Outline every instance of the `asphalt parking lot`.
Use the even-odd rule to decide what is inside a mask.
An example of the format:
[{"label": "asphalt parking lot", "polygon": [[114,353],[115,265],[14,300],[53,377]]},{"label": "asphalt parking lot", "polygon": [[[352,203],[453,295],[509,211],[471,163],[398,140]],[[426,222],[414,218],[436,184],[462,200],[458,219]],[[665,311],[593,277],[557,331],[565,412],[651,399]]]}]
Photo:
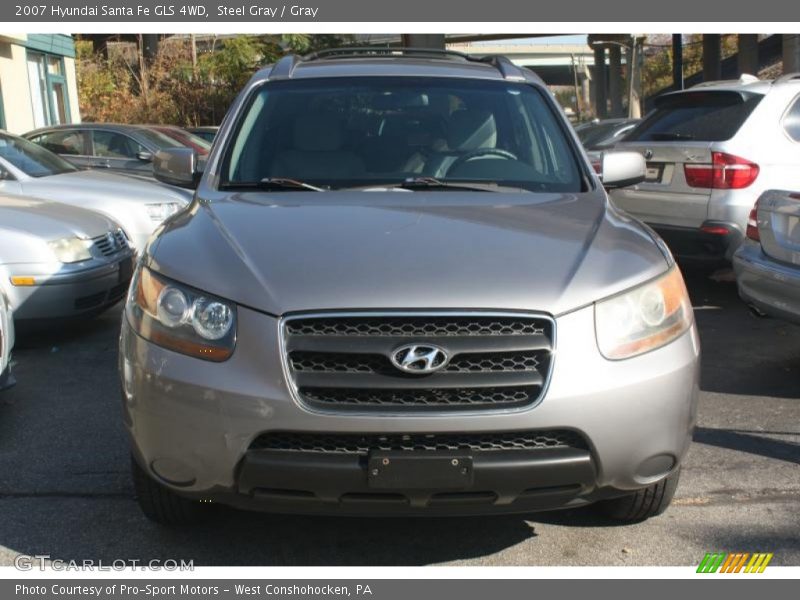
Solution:
[{"label": "asphalt parking lot", "polygon": [[0,564],[11,564],[16,554],[45,554],[61,560],[190,559],[198,565],[419,565],[438,564],[509,565],[696,565],[707,551],[774,552],[773,565],[800,565],[800,327],[752,317],[737,297],[733,282],[710,280],[708,271],[686,270],[702,338],[703,366],[698,426],[673,506],[665,515],[640,524],[614,527],[585,509],[525,516],[458,519],[363,519],[287,517],[222,510],[216,520],[188,531],[166,531],[146,521],[133,501],[128,472],[127,442],[121,423],[116,365],[119,307],[80,327],[30,335],[19,340],[15,356],[16,387],[0,395]]}]

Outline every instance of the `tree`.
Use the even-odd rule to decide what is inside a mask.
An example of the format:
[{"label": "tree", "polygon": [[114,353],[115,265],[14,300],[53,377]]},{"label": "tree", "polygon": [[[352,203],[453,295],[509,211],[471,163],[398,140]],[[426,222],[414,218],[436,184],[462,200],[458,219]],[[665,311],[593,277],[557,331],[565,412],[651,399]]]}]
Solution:
[{"label": "tree", "polygon": [[340,46],[350,41],[349,36],[274,35],[248,36],[243,35],[224,38],[211,38],[198,53],[193,38],[172,36],[163,40],[153,61],[145,60],[140,44],[118,44],[109,48],[108,59],[100,53],[94,53],[90,42],[78,40],[76,63],[81,113],[86,121],[191,125],[215,125],[219,123],[233,100],[249,79],[261,66],[275,61],[288,52],[303,53],[323,48]]}]

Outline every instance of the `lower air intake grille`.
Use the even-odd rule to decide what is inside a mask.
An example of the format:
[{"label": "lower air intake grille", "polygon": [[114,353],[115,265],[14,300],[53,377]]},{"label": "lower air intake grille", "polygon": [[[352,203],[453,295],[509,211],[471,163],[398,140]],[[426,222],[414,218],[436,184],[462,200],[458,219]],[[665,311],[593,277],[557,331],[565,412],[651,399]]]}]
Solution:
[{"label": "lower air intake grille", "polygon": [[578,433],[562,430],[542,430],[514,432],[462,434],[341,434],[282,432],[272,432],[259,435],[250,446],[250,450],[276,450],[280,451],[334,454],[354,454],[365,455],[372,451],[430,451],[465,450],[478,452],[533,450],[552,448],[573,448],[586,449],[586,442]]}]

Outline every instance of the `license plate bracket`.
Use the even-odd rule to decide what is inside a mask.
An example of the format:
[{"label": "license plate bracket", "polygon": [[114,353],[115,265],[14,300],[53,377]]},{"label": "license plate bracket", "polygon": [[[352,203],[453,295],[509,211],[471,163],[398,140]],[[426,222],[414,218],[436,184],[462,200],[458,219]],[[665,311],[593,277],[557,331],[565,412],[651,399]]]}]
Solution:
[{"label": "license plate bracket", "polygon": [[368,486],[375,489],[416,490],[462,490],[471,487],[473,483],[473,460],[471,455],[461,453],[421,452],[381,452],[371,452],[368,458]]}]

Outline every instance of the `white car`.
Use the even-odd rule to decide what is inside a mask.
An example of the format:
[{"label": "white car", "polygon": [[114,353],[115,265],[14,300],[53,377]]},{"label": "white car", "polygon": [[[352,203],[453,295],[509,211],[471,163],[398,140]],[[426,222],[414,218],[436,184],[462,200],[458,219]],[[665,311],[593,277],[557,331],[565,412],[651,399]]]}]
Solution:
[{"label": "white car", "polygon": [[11,311],[6,297],[0,288],[0,391],[14,384],[14,380],[10,371],[10,365],[11,353],[14,343],[14,326]]},{"label": "white car", "polygon": [[121,225],[134,249],[141,252],[152,233],[165,219],[185,207],[191,201],[191,192],[163,184],[123,175],[102,172],[80,170],[57,155],[25,139],[0,131],[0,192],[10,194],[29,196],[72,205],[102,213]]}]

